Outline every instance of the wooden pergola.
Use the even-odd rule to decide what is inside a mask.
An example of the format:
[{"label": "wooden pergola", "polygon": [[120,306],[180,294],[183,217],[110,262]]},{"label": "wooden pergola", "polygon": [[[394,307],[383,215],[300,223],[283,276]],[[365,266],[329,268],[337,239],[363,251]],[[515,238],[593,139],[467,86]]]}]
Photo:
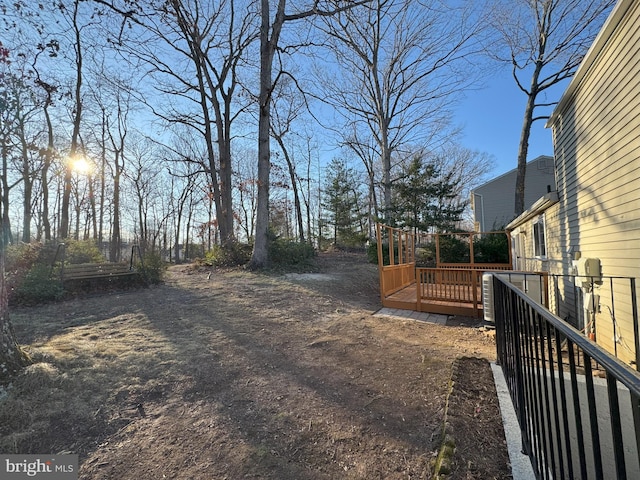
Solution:
[{"label": "wooden pergola", "polygon": [[[384,307],[452,315],[460,315],[478,317],[482,316],[482,273],[489,271],[512,269],[510,236],[505,232],[418,234],[380,224],[376,226],[381,300]],[[503,234],[507,236],[508,254],[508,263],[476,263],[473,248],[474,236]],[[463,255],[462,262],[450,262],[446,263],[441,261],[441,241],[444,237],[453,235],[469,244],[468,255]],[[426,241],[431,244],[435,243],[435,258],[430,259],[434,266],[416,266],[416,252],[420,253],[420,245]],[[388,259],[385,258],[383,245],[388,245]]]}]

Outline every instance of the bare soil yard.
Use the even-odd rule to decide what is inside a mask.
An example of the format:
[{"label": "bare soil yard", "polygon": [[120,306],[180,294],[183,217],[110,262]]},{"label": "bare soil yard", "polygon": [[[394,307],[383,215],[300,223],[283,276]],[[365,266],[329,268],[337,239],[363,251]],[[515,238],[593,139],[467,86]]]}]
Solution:
[{"label": "bare soil yard", "polygon": [[98,294],[45,306],[15,309],[11,314],[18,338],[29,350],[35,361],[0,400],[0,453],[79,453],[81,479],[239,479],[246,478],[299,479],[433,479],[435,459],[442,443],[445,414],[456,445],[448,479],[511,478],[499,409],[489,363],[495,356],[495,341],[477,329],[473,319],[453,319],[447,326],[372,315],[380,308],[377,269],[360,254],[332,253],[318,256],[318,270],[305,274],[259,274],[240,270],[212,271],[186,266],[172,266],[163,285],[146,289]]}]

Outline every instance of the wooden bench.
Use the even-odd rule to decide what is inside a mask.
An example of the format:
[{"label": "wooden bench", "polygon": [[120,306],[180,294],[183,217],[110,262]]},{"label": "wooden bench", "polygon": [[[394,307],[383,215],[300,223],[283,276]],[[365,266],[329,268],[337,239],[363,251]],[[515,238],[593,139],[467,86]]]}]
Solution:
[{"label": "wooden bench", "polygon": [[124,286],[123,282],[138,283],[146,283],[146,277],[144,273],[144,266],[141,270],[134,268],[134,258],[136,251],[142,265],[141,255],[139,246],[133,245],[129,262],[110,262],[66,263],[66,243],[59,243],[51,267],[51,278],[59,280],[65,290],[92,290],[107,284],[119,282]]},{"label": "wooden bench", "polygon": [[54,274],[58,279],[66,292],[82,292],[89,293],[114,288],[118,289],[129,286],[142,284],[144,280],[142,272],[131,268],[129,264],[123,263],[84,263],[82,264],[68,264],[63,267],[59,266],[57,271]]},{"label": "wooden bench", "polygon": [[83,280],[103,278],[111,278],[123,276],[129,276],[138,275],[139,272],[131,268],[129,264],[123,263],[84,263],[82,264],[71,264],[65,265],[60,268],[60,278],[63,283],[70,280]]}]

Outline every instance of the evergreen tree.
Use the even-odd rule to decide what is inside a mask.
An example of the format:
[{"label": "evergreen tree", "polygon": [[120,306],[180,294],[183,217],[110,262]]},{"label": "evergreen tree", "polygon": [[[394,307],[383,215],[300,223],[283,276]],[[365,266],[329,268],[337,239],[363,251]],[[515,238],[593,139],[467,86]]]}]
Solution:
[{"label": "evergreen tree", "polygon": [[428,207],[428,215],[425,223],[430,224],[440,232],[453,231],[457,223],[461,220],[462,214],[466,206],[466,201],[462,201],[457,195],[459,180],[454,179],[454,172],[449,172],[443,175],[439,175],[433,187],[433,199],[431,203]]},{"label": "evergreen tree", "polygon": [[456,194],[459,181],[454,178],[453,171],[443,174],[434,162],[425,162],[421,156],[417,155],[403,167],[401,176],[394,185],[394,210],[399,226],[410,227],[414,232],[445,231],[451,231],[461,218],[465,205],[459,201]]},{"label": "evergreen tree", "polygon": [[420,156],[415,156],[408,164],[403,167],[401,176],[394,185],[394,198],[393,207],[394,215],[397,220],[398,226],[410,227],[414,232],[421,231],[427,231],[428,225],[424,222],[425,212],[425,208],[429,203],[434,193],[433,182],[436,172],[434,166],[429,164],[425,165]]},{"label": "evergreen tree", "polygon": [[363,203],[361,193],[355,180],[357,175],[354,169],[348,167],[344,161],[339,159],[333,159],[327,168],[324,189],[324,196],[322,204],[326,216],[323,223],[332,230],[332,244],[343,246],[357,246],[364,241],[362,226],[363,215],[360,207]]}]

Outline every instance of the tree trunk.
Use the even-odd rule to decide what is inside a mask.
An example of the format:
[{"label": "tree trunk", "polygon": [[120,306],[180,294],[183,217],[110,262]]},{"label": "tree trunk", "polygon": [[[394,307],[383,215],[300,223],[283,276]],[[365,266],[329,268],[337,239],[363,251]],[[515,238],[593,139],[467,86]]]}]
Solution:
[{"label": "tree trunk", "polygon": [[393,219],[390,218],[392,213],[392,195],[391,172],[391,153],[388,146],[386,126],[380,121],[381,134],[382,139],[380,144],[383,170],[383,177],[382,181],[383,185],[384,203],[384,213],[383,211],[384,221],[390,225],[394,224]]},{"label": "tree trunk", "polygon": [[528,148],[530,134],[532,123],[534,98],[529,94],[525,111],[519,146],[517,162],[517,171],[515,191],[515,206],[514,213],[516,217],[523,213],[525,201],[525,182]]},{"label": "tree trunk", "polygon": [[[80,29],[78,26],[78,12],[80,0],[74,1],[73,24],[76,43],[75,42],[76,64],[76,80],[74,96],[75,105],[74,106],[73,127],[71,140],[70,157],[72,158],[77,154],[82,110],[82,100],[81,96],[82,84],[82,75],[83,59],[82,55]],[[69,236],[69,216],[70,200],[72,187],[71,182],[72,176],[72,172],[69,165],[65,165],[64,182],[61,215],[60,236],[63,240]]]},{"label": "tree trunk", "polygon": [[51,166],[54,149],[54,137],[53,128],[48,108],[51,102],[51,94],[47,92],[47,98],[44,109],[45,120],[47,127],[47,149],[44,158],[44,162],[41,173],[42,193],[42,219],[44,231],[44,237],[46,241],[51,240],[51,226],[49,218],[49,195],[48,174]]},{"label": "tree trunk", "polygon": [[223,245],[230,245],[234,240],[233,221],[234,223],[233,208],[232,182],[231,141],[230,135],[231,129],[230,117],[231,118],[230,106],[227,101],[224,106],[226,111],[222,117],[217,119],[218,129],[219,156],[220,168],[219,176],[220,184],[221,217],[219,220],[219,229],[221,236],[221,241]]},{"label": "tree trunk", "polygon": [[113,210],[113,226],[111,238],[110,255],[110,262],[119,262],[121,258],[121,245],[120,222],[119,208],[120,206],[120,167],[117,160],[115,166],[116,174],[114,175]]},{"label": "tree trunk", "polygon": [[531,87],[528,93],[527,102],[525,110],[518,152],[516,184],[515,189],[515,208],[514,213],[516,217],[524,212],[525,198],[525,181],[526,169],[529,141],[531,129],[534,119],[533,117],[537,95],[539,91],[539,78],[542,67],[542,63],[538,62],[532,76],[531,83]]},{"label": "tree trunk", "polygon": [[[1,207],[0,214],[0,245],[8,245],[12,242],[12,238],[9,213],[9,195],[10,189],[8,181],[8,148],[5,143],[3,138],[3,145],[1,146],[2,156],[2,168],[0,176],[0,203]],[[4,248],[2,253],[4,256]]]},{"label": "tree trunk", "polygon": [[106,191],[106,151],[107,135],[106,131],[107,119],[104,107],[102,107],[101,140],[100,166],[99,179],[100,184],[99,197],[98,229],[97,241],[100,249],[102,249],[102,245],[104,238],[104,226]]},{"label": "tree trunk", "polygon": [[183,210],[179,209],[176,220],[174,236],[174,263],[177,265],[181,263],[180,252],[180,232],[182,216],[182,211]]},{"label": "tree trunk", "polygon": [[89,198],[91,219],[92,235],[93,240],[97,240],[98,236],[97,213],[96,203],[95,198],[95,188],[94,183],[95,181],[93,176],[89,174],[88,178]]},{"label": "tree trunk", "polygon": [[260,58],[259,124],[258,129],[258,176],[256,221],[254,246],[249,266],[252,270],[266,267],[268,263],[269,194],[270,172],[270,101],[273,84],[272,79],[272,66],[274,51],[277,44],[284,19],[285,0],[279,0],[278,5],[278,10],[274,21],[272,34],[270,39],[269,0],[261,0]]},{"label": "tree trunk", "polygon": [[24,352],[19,347],[14,334],[9,315],[7,286],[5,272],[5,252],[4,243],[0,238],[0,385],[5,385],[9,383],[11,379],[21,368],[27,364],[28,358]]},{"label": "tree trunk", "polygon": [[[29,146],[25,134],[25,127],[24,116],[22,112],[18,111],[18,124],[22,166],[23,200],[23,228],[21,241],[28,244],[31,240],[32,207],[33,185],[33,181],[31,167],[29,160]],[[21,106],[17,107],[20,110]]]},{"label": "tree trunk", "polygon": [[276,135],[276,139],[283,153],[287,164],[294,197],[294,204],[296,215],[296,219],[299,232],[299,241],[303,243],[305,242],[304,226],[301,208],[300,194],[299,194],[296,176],[295,167],[281,136]]}]

